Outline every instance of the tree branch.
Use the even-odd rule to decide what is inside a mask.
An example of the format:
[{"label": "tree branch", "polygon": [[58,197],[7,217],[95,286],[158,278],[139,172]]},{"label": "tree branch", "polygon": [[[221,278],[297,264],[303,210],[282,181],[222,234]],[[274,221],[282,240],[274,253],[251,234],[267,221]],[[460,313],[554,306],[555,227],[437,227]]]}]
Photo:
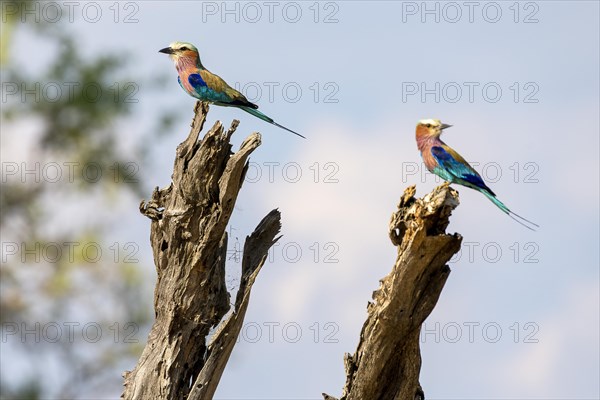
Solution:
[{"label": "tree branch", "polygon": [[[280,229],[280,212],[272,210],[260,223],[252,235],[247,238],[244,248],[241,284],[238,292],[234,311],[219,325],[230,308],[230,296],[225,283],[225,261],[227,257],[227,237],[226,228],[246,173],[248,156],[261,144],[260,134],[254,132],[242,144],[238,152],[232,154],[229,141],[239,122],[235,120],[225,133],[220,121],[199,141],[208,110],[208,104],[197,102],[195,109],[195,116],[189,136],[177,148],[171,185],[163,189],[155,189],[149,202],[140,204],[140,212],[152,220],[150,237],[158,277],[155,290],[154,303],[156,317],[145,348],[134,370],[125,372],[124,391],[122,397],[129,399],[201,399],[212,397],[239,333],[248,304],[251,287],[266,258],[268,250],[277,240],[276,236]],[[210,344],[206,344],[210,330],[216,326],[216,331]]]},{"label": "tree branch", "polygon": [[208,355],[206,363],[199,375],[187,400],[199,400],[212,398],[235,343],[241,329],[249,301],[251,288],[260,270],[266,259],[268,250],[280,237],[275,238],[281,227],[279,211],[273,210],[261,221],[251,236],[247,236],[244,248],[242,262],[242,276],[240,286],[237,294],[234,312],[229,314],[227,320],[219,325],[219,330],[213,334],[211,342],[208,347]]},{"label": "tree branch", "polygon": [[[341,400],[383,399],[414,400],[425,399],[418,379],[421,365],[419,341],[420,327],[437,302],[450,271],[446,263],[460,248],[462,238],[459,234],[449,235],[444,233],[452,211],[458,204],[458,193],[444,183],[422,199],[414,199],[415,185],[407,188],[400,200],[397,211],[392,215],[389,228],[390,239],[398,248],[397,260],[390,274],[381,280],[379,289],[373,293],[373,301],[368,304],[368,317],[361,331],[359,344],[354,355],[346,354],[344,359],[347,378]],[[323,394],[324,398],[334,400],[331,396]]]}]

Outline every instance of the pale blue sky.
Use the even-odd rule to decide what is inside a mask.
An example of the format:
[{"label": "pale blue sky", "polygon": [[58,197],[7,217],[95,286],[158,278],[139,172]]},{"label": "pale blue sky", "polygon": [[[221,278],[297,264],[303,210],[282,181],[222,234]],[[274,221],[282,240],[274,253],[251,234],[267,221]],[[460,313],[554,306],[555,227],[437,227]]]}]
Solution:
[{"label": "pale blue sky", "polygon": [[[241,119],[234,141],[238,145],[248,132],[259,130],[264,142],[251,158],[260,167],[261,179],[244,186],[231,222],[241,240],[272,207],[282,210],[284,238],[256,283],[247,317],[247,337],[236,346],[215,398],[224,399],[319,399],[321,391],[338,396],[344,383],[343,354],[355,349],[372,291],[394,263],[395,251],[387,237],[387,221],[405,187],[415,183],[420,196],[435,187],[435,177],[422,172],[414,138],[414,125],[421,118],[438,118],[453,125],[443,139],[478,167],[500,199],[520,214],[540,224],[540,231],[532,233],[510,220],[481,195],[460,187],[461,204],[450,220],[449,232],[459,232],[474,250],[472,259],[464,246],[460,260],[451,264],[452,272],[436,309],[426,322],[427,328],[442,335],[436,344],[435,333],[423,337],[421,383],[429,399],[593,399],[599,397],[599,127],[599,3],[594,1],[479,2],[469,23],[468,8],[458,1],[463,18],[451,24],[455,10],[441,2],[426,5],[440,9],[440,23],[431,15],[421,22],[421,2],[276,2],[271,23],[265,3],[226,3],[239,9],[239,23],[228,13],[222,23],[222,2],[135,2],[135,24],[114,23],[108,3],[102,3],[103,17],[94,25],[77,17],[72,27],[89,53],[120,49],[135,60],[134,76],[149,77],[163,73],[173,78],[159,97],[141,87],[137,109],[141,117],[161,108],[181,108],[181,121],[153,149],[156,161],[147,187],[168,185],[175,147],[187,134],[194,103],[179,87],[172,62],[157,51],[173,41],[190,41],[198,47],[205,66],[232,84],[257,83],[264,95],[256,101],[267,115],[308,137],[306,142],[234,109],[211,108],[208,121]],[[143,260],[151,262],[147,220],[137,213],[137,198],[118,210],[128,226],[116,234],[140,243]],[[402,91],[414,87],[434,88],[439,81],[439,103],[432,94],[422,98]],[[301,87],[302,95],[297,102],[285,101],[281,87]],[[281,176],[284,165],[290,174],[299,167],[303,177],[293,184],[294,175]],[[152,264],[142,264],[152,285],[156,276]],[[270,162],[277,162],[273,183],[267,179]],[[289,340],[299,325],[303,335],[296,344]],[[298,23],[287,22],[298,8],[303,13]],[[303,251],[297,262],[289,262],[296,247]],[[35,47],[28,37],[20,36],[15,42]],[[256,326],[261,327],[263,336],[252,344]],[[272,103],[267,96],[268,84],[276,87]],[[496,103],[489,100],[498,86],[502,92]],[[497,23],[485,21],[495,17],[496,5],[502,13]],[[491,343],[497,326],[503,331],[497,342]],[[263,18],[251,24],[255,10],[260,10]],[[462,97],[454,103],[456,86],[462,88]],[[268,338],[269,324],[275,328],[272,344]],[[475,328],[472,344],[468,337],[469,324]],[[120,393],[119,386],[106,390],[110,396]],[[417,167],[417,175],[406,175],[407,168]],[[327,14],[338,22],[322,23]],[[334,263],[322,262],[332,252]],[[454,341],[457,325],[463,336]],[[325,342],[328,332],[337,343]],[[324,183],[327,173],[336,182]],[[289,327],[287,340],[280,328]],[[324,102],[327,94],[337,103]],[[475,88],[470,102],[468,87]]]}]

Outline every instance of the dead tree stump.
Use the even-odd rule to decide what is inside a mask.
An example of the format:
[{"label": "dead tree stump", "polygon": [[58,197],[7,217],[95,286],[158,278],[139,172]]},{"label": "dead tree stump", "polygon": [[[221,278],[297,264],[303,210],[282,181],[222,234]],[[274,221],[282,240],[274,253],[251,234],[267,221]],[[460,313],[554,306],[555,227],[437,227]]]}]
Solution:
[{"label": "dead tree stump", "polygon": [[[381,280],[379,289],[373,293],[373,301],[368,304],[368,317],[362,329],[357,350],[353,355],[345,354],[346,381],[341,400],[423,400],[424,395],[419,382],[421,362],[419,342],[420,327],[437,302],[450,271],[446,264],[460,248],[462,237],[457,234],[451,235],[445,234],[451,212],[458,204],[458,193],[444,183],[422,199],[414,199],[415,185],[407,188],[400,200],[397,211],[392,215],[389,228],[389,237],[398,250],[397,260],[390,274]],[[331,396],[323,394],[325,400],[336,400]]]},{"label": "dead tree stump", "polygon": [[[200,141],[200,135],[208,110],[208,104],[197,102],[190,135],[177,148],[171,185],[162,189],[155,189],[149,202],[140,204],[140,212],[152,220],[150,238],[158,277],[154,297],[155,319],[144,350],[134,370],[125,372],[123,398],[144,400],[159,399],[208,399],[212,398],[241,328],[249,300],[250,290],[267,256],[268,249],[277,241],[280,228],[280,213],[275,209],[264,217],[252,234],[247,238],[244,246],[240,284],[235,303],[235,310],[227,315],[230,308],[230,296],[225,284],[225,264],[228,239],[226,229],[248,167],[247,158],[261,143],[260,135],[254,132],[243,142],[237,153],[232,153],[229,141],[239,122],[235,120],[226,132],[218,121]],[[209,331],[216,327],[209,344]]]}]

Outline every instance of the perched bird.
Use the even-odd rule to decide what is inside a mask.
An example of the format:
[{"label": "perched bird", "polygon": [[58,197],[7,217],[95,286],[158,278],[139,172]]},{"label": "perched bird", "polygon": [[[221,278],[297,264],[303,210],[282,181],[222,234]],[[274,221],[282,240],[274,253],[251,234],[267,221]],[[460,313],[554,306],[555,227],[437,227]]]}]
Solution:
[{"label": "perched bird", "polygon": [[182,42],[174,42],[168,47],[158,51],[167,54],[173,61],[178,72],[178,81],[182,88],[190,95],[202,101],[222,106],[237,107],[267,122],[304,138],[305,137],[277,123],[271,118],[256,109],[259,107],[246,99],[244,95],[228,85],[221,77],[212,73],[202,65],[197,48],[190,43]]},{"label": "perched bird", "polygon": [[497,198],[493,191],[486,185],[481,177],[469,164],[462,156],[443,142],[440,138],[443,130],[452,126],[435,119],[426,119],[418,122],[416,129],[416,136],[417,146],[420,152],[425,165],[429,171],[439,176],[443,179],[450,183],[456,183],[476,190],[482,193],[496,205],[500,209],[516,221],[527,228],[533,230],[539,226],[513,212]]}]

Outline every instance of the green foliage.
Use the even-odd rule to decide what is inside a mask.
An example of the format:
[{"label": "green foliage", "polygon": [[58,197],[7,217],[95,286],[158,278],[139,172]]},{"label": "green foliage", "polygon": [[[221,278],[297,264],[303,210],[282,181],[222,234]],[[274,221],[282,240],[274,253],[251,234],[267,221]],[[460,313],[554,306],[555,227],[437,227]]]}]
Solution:
[{"label": "green foliage", "polygon": [[[137,213],[136,198],[147,195],[140,172],[147,164],[148,145],[159,131],[169,128],[175,118],[169,113],[154,115],[156,128],[144,133],[136,132],[141,140],[126,147],[121,139],[123,126],[135,126],[135,98],[131,94],[142,86],[143,82],[127,79],[124,72],[127,63],[120,54],[96,54],[90,58],[83,56],[75,36],[60,24],[23,24],[11,17],[2,28],[2,81],[15,83],[19,91],[10,101],[2,103],[1,126],[3,138],[18,138],[21,124],[40,128],[29,148],[28,159],[38,162],[76,163],[80,165],[97,165],[104,172],[99,180],[25,181],[18,174],[2,180],[0,188],[0,231],[3,243],[9,242],[26,249],[52,249],[62,252],[62,257],[13,256],[3,263],[0,272],[0,319],[3,331],[10,324],[26,324],[30,329],[37,323],[80,321],[82,325],[92,321],[103,327],[103,336],[114,335],[114,340],[91,343],[79,340],[54,343],[42,340],[40,344],[28,337],[19,341],[19,335],[10,337],[11,357],[17,355],[32,366],[21,381],[9,381],[4,370],[0,371],[0,398],[20,398],[77,397],[83,389],[111,387],[110,394],[120,390],[120,370],[133,365],[139,354],[151,316],[150,290],[143,297],[143,274],[155,268],[108,254],[97,261],[84,257],[77,250],[71,258],[69,243],[97,244],[105,250],[115,242],[111,237],[120,227],[107,225],[115,204],[129,200],[131,213]],[[33,73],[18,65],[8,38],[14,38],[20,30],[37,34],[37,39],[57,49],[51,61]],[[51,101],[43,96],[38,99],[20,92],[49,82],[76,84],[72,93]],[[48,358],[64,367],[60,382],[48,382]],[[103,95],[97,98],[77,88],[100,88]],[[124,328],[130,321],[136,333],[134,341],[122,340],[131,331]],[[30,1],[12,1],[20,8]],[[143,236],[137,243],[149,246]],[[3,355],[2,366],[11,364]],[[64,217],[78,215],[78,220]]]}]

